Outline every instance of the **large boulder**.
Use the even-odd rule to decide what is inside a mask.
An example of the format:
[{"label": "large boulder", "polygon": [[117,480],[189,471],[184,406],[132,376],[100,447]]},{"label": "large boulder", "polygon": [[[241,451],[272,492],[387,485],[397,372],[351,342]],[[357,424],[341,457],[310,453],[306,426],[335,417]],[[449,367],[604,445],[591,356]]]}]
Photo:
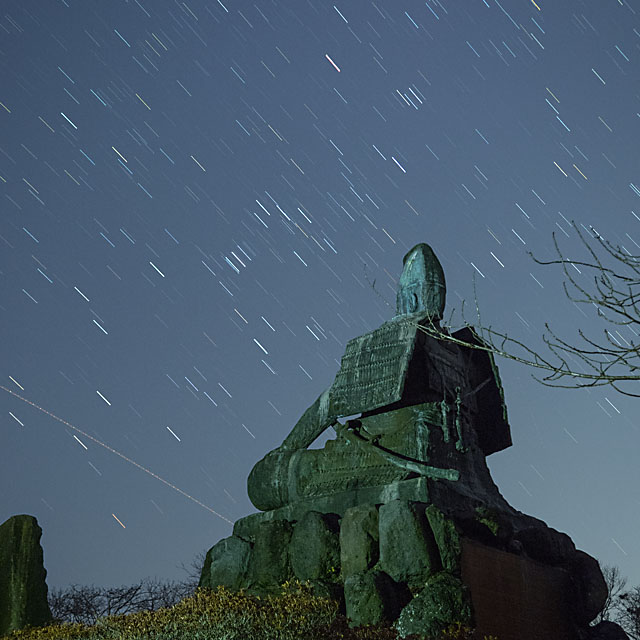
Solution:
[{"label": "large boulder", "polygon": [[514,537],[517,541],[521,543],[524,550],[530,558],[546,564],[558,565],[566,561],[573,556],[576,550],[574,543],[569,536],[543,524],[540,526],[528,527],[517,532]]},{"label": "large boulder", "polygon": [[250,586],[249,591],[257,595],[278,594],[282,584],[293,577],[293,573],[290,562],[289,549],[291,539],[293,532],[293,526],[288,520],[279,519],[260,523],[256,528],[255,540],[252,552],[251,561],[249,568],[249,576]]},{"label": "large boulder", "polygon": [[430,574],[440,569],[440,555],[424,512],[424,508],[420,509],[418,504],[403,500],[393,500],[381,506],[379,512],[380,560],[379,567],[396,581],[406,583],[413,591],[422,587]]},{"label": "large boulder", "polygon": [[446,571],[442,571],[431,576],[427,581],[424,589],[405,606],[394,625],[399,634],[403,638],[411,634],[421,634],[430,637],[438,635],[452,624],[457,622],[470,626],[473,618],[470,595],[468,590],[458,578]]},{"label": "large boulder", "polygon": [[378,560],[379,554],[378,511],[374,505],[360,505],[346,510],[341,521],[340,532],[340,553],[341,569],[343,578],[358,573],[366,571],[374,566]]},{"label": "large boulder", "polygon": [[453,521],[445,516],[442,511],[434,505],[429,505],[424,512],[426,516],[434,537],[439,552],[442,568],[452,572],[459,572],[462,547],[460,535],[458,529]]},{"label": "large boulder", "polygon": [[348,576],[344,582],[344,594],[346,609],[346,614],[350,626],[355,626],[372,624],[374,625],[395,620],[402,609],[412,596],[406,586],[399,585],[384,572],[376,570],[368,571]]},{"label": "large boulder", "polygon": [[28,626],[41,626],[50,622],[52,618],[47,599],[46,571],[43,564],[43,550],[40,544],[42,531],[35,517],[28,515],[15,515],[0,525],[0,636]]},{"label": "large boulder", "polygon": [[214,589],[221,585],[232,590],[239,590],[248,586],[248,570],[251,553],[251,544],[235,536],[231,536],[221,540],[209,550],[206,556],[200,580],[199,586]]},{"label": "large boulder", "polygon": [[295,576],[302,581],[312,580],[337,581],[340,571],[339,527],[337,514],[324,514],[314,511],[308,511],[296,524],[291,538],[290,553],[290,561]]},{"label": "large boulder", "polygon": [[566,565],[570,576],[570,580],[568,598],[576,623],[586,625],[595,619],[605,605],[608,595],[608,588],[597,560],[583,551],[576,551]]},{"label": "large boulder", "polygon": [[343,583],[339,581],[317,580],[309,580],[304,582],[309,585],[312,594],[316,597],[334,600],[338,605],[338,613],[345,616],[345,608],[344,587]]},{"label": "large boulder", "polygon": [[454,622],[477,627],[481,634],[532,640],[542,634],[555,640],[625,640],[619,627],[610,624],[588,627],[603,605],[608,592],[597,563],[591,556],[576,550],[570,538],[530,518],[517,518],[509,514],[471,504],[461,517],[448,511],[449,504],[393,499],[380,503],[361,503],[339,513],[322,511],[320,505],[299,505],[296,511],[282,509],[245,518],[231,537],[221,541],[209,551],[201,580],[201,586],[224,585],[233,590],[241,589],[258,596],[280,593],[282,583],[293,578],[308,581],[315,595],[336,600],[352,626],[392,623],[402,637],[413,634],[436,636]]}]

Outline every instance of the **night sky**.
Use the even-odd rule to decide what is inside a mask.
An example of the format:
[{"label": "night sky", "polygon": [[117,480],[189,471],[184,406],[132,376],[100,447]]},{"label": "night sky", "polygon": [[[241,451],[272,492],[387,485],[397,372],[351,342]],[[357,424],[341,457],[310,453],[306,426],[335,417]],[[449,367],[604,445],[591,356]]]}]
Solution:
[{"label": "night sky", "polygon": [[[537,265],[529,256],[553,258],[552,233],[568,257],[586,258],[571,221],[637,253],[640,240],[640,2],[621,0],[394,0],[322,2],[315,0],[54,0],[4,0],[0,17],[0,239],[1,385],[52,414],[47,415],[0,388],[0,521],[25,512],[39,519],[49,588],[72,584],[123,585],[148,577],[186,579],[180,566],[231,533],[233,521],[255,511],[247,498],[246,479],[254,463],[283,440],[302,413],[334,379],[346,341],[377,327],[395,314],[395,290],[404,254],[417,242],[430,243],[444,266],[453,327],[459,326],[462,299],[469,322],[474,320],[474,279],[483,322],[541,350],[544,322],[573,342],[579,327],[598,339],[604,327],[593,306],[572,304],[563,294],[561,267]],[[638,402],[605,387],[583,391],[545,388],[520,364],[499,359],[514,446],[489,458],[493,477],[511,505],[571,535],[578,546],[640,584],[640,510]],[[94,438],[180,489],[199,504],[100,445]]]}]

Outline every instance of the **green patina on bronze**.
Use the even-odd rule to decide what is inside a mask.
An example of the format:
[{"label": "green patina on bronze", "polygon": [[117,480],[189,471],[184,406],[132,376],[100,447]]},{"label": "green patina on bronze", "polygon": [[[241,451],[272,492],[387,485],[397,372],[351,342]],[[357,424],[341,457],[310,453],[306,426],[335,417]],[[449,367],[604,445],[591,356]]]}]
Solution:
[{"label": "green patina on bronze", "polygon": [[[309,407],[280,446],[265,456],[252,470],[248,482],[249,498],[259,510],[273,510],[301,501],[379,486],[384,487],[419,476],[439,481],[459,482],[462,470],[475,467],[477,462],[463,460],[477,442],[472,456],[488,455],[511,444],[497,368],[487,353],[429,337],[420,327],[439,322],[444,310],[446,287],[441,265],[428,244],[419,244],[406,254],[398,286],[397,315],[377,329],[349,341],[333,384]],[[308,450],[309,445],[329,427],[334,427],[337,437],[318,450]],[[454,336],[480,344],[477,336],[467,328]],[[361,416],[342,425],[337,418],[355,415]]]},{"label": "green patina on bronze", "polygon": [[415,316],[397,318],[385,323],[377,329],[362,336],[353,339],[347,343],[340,367],[330,391],[330,414],[337,416],[346,416],[377,409],[402,400],[410,363],[417,341],[418,326],[416,322],[422,319],[423,313]]},{"label": "green patina on bronze", "polygon": [[411,249],[403,258],[403,270],[399,280],[396,303],[396,311],[398,315],[405,315],[423,311],[434,321],[440,320],[444,312],[446,296],[446,286],[443,268],[431,248],[426,243],[420,243]]},{"label": "green patina on bronze", "polygon": [[380,444],[381,436],[367,437],[363,432],[360,421],[349,421],[347,424],[337,430],[338,435],[347,440],[350,444],[354,444],[365,452],[375,454],[392,465],[401,469],[436,479],[444,479],[457,482],[460,476],[459,471],[455,469],[443,469],[429,465],[422,459],[418,459],[386,447]]}]

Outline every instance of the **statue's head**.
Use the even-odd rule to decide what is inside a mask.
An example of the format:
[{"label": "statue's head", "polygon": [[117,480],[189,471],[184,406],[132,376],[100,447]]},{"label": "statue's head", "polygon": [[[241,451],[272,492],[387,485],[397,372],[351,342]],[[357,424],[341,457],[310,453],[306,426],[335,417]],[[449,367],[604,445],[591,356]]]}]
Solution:
[{"label": "statue's head", "polygon": [[403,270],[398,283],[396,310],[397,315],[404,315],[424,311],[435,321],[441,320],[444,312],[446,293],[446,287],[444,273],[441,265],[430,246],[424,243],[420,243],[411,249],[403,258]]}]

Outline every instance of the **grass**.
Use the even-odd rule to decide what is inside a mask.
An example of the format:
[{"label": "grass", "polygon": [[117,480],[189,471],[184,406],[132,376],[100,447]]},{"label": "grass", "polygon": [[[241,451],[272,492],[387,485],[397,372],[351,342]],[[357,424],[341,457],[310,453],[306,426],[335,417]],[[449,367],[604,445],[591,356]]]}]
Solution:
[{"label": "grass", "polygon": [[[170,608],[100,618],[94,626],[80,624],[56,623],[43,627],[30,627],[3,637],[7,640],[400,640],[396,632],[389,627],[369,625],[351,629],[346,618],[338,613],[338,604],[330,599],[313,596],[308,585],[297,582],[284,583],[281,595],[261,598],[241,592],[232,592],[220,586],[217,590],[201,589]],[[470,640],[474,637],[472,630],[454,624],[439,637],[427,640]],[[424,640],[419,636],[412,635],[405,640]]]}]

